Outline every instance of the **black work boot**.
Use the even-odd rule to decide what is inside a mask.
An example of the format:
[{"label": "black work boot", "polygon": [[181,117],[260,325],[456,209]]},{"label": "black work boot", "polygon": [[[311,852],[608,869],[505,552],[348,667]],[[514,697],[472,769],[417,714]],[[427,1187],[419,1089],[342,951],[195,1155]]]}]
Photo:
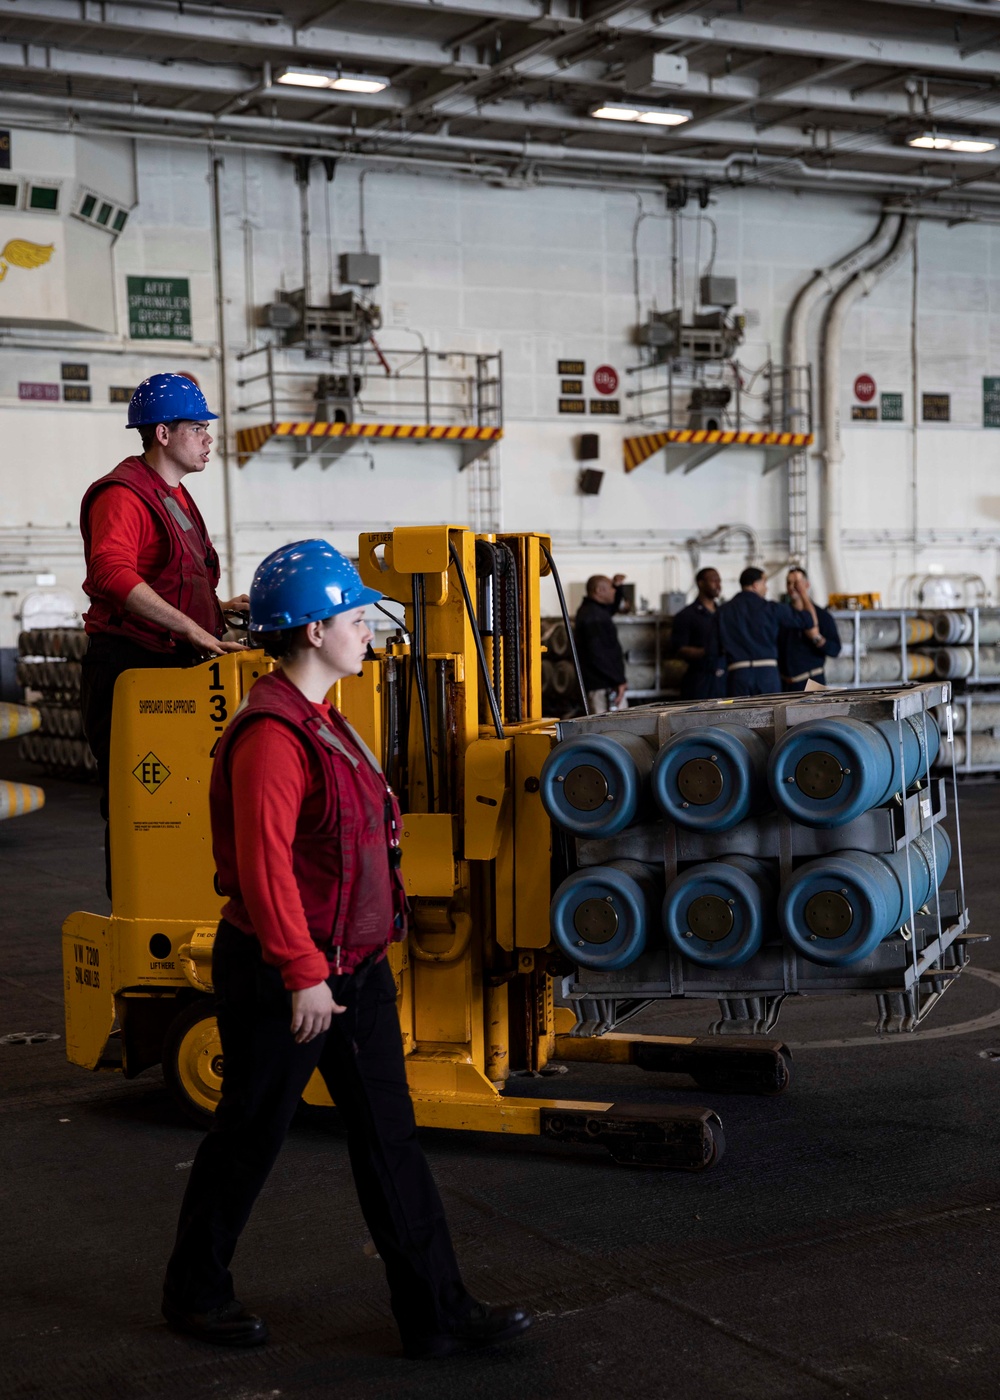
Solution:
[{"label": "black work boot", "polygon": [[447,1331],[430,1334],[405,1335],[403,1339],[404,1355],[411,1359],[433,1359],[446,1357],[459,1352],[485,1347],[504,1342],[519,1336],[533,1324],[534,1316],[525,1309],[518,1307],[495,1307],[475,1301],[465,1317],[450,1324]]},{"label": "black work boot", "polygon": [[248,1347],[263,1344],[268,1340],[267,1326],[262,1318],[250,1312],[236,1299],[206,1312],[192,1312],[177,1308],[163,1301],[162,1312],[170,1328],[213,1344],[237,1347]]}]

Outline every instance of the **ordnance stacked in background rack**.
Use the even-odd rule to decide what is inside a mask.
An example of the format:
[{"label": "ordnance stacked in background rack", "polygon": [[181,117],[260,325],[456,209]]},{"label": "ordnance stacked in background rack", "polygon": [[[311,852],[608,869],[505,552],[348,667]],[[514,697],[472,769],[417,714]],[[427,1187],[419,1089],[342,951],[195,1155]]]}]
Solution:
[{"label": "ordnance stacked in background rack", "polygon": [[37,706],[41,719],[40,730],[24,735],[20,741],[20,757],[53,775],[90,781],[96,774],[96,760],[84,736],[80,706],[81,661],[87,647],[87,636],[82,628],[45,628],[24,631],[19,635],[17,677],[27,699]]},{"label": "ordnance stacked in background rack", "polygon": [[[563,995],[577,1008],[576,1059],[599,1058],[601,1041],[586,1038],[610,1030],[661,998],[714,998],[722,1010],[714,1030],[771,1030],[785,996],[870,990],[877,996],[880,1030],[914,1030],[967,962],[968,923],[957,821],[954,849],[941,823],[946,814],[946,781],[926,776],[940,744],[934,708],[951,699],[947,683],[904,689],[703,702],[641,709],[559,723],[559,742],[542,771],[542,799],[554,823],[572,837],[574,870],[555,891],[551,911],[554,941],[579,967],[563,981]],[[958,893],[939,888],[949,866],[957,877]]]},{"label": "ordnance stacked in background rack", "polygon": [[[620,613],[613,616],[624,658],[626,679],[630,704],[672,698],[678,695],[680,680],[686,668],[685,663],[669,655],[673,618],[665,614],[652,613],[644,614]],[[562,618],[542,618],[542,642],[546,649],[542,663],[542,676],[546,713],[557,718],[569,718],[584,713],[570,648],[567,628]]]},{"label": "ordnance stacked in background rack", "polygon": [[859,688],[926,679],[935,675],[934,625],[927,614],[906,610],[833,610],[843,650],[840,655],[825,662],[826,684]]},{"label": "ordnance stacked in background rack", "polygon": [[[0,821],[37,810],[44,806],[44,792],[40,787],[0,778]],[[40,726],[40,716],[38,710],[33,707],[0,701],[0,741],[30,735]]]},{"label": "ordnance stacked in background rack", "polygon": [[935,644],[934,658],[937,676],[954,681],[952,704],[939,708],[938,719],[943,741],[938,760],[940,767],[953,764],[960,775],[1000,773],[1000,609],[974,606],[963,609],[946,609],[924,614],[933,624]]},{"label": "ordnance stacked in background rack", "polygon": [[541,672],[545,713],[557,718],[568,718],[582,713],[582,701],[571,651],[568,626],[561,618],[550,618],[541,619],[541,639],[544,650],[542,659]]}]

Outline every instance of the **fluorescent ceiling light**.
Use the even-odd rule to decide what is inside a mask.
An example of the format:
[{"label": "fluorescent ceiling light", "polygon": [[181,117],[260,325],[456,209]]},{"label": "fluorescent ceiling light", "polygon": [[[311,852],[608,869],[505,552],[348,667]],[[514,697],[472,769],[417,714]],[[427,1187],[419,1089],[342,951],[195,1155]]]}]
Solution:
[{"label": "fluorescent ceiling light", "polygon": [[987,138],[967,135],[942,133],[935,131],[930,131],[908,138],[908,144],[913,148],[974,154],[981,154],[997,149],[997,141]]},{"label": "fluorescent ceiling light", "polygon": [[320,88],[327,89],[330,85],[330,75],[321,73],[294,69],[286,69],[278,75],[276,82],[283,84],[312,88]]},{"label": "fluorescent ceiling light", "polygon": [[330,84],[331,88],[356,93],[375,93],[383,90],[389,86],[389,80],[385,78],[369,76],[343,74]]},{"label": "fluorescent ceiling light", "polygon": [[599,119],[664,126],[679,126],[691,120],[693,113],[689,110],[658,107],[638,107],[620,103],[610,102],[601,105],[591,110],[591,117]]},{"label": "fluorescent ceiling light", "polygon": [[334,90],[368,94],[382,91],[390,85],[390,80],[380,76],[321,71],[288,67],[282,70],[277,77],[276,81],[281,84],[315,89]]}]

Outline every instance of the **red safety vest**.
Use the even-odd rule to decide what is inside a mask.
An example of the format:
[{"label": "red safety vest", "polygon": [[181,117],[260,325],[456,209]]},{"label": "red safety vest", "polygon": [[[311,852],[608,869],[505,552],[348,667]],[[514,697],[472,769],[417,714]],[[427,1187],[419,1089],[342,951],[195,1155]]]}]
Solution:
[{"label": "red safety vest", "polygon": [[89,486],[81,505],[81,525],[88,576],[82,585],[92,604],[83,618],[88,632],[124,636],[155,652],[173,652],[179,643],[167,630],[120,608],[96,591],[89,577],[92,542],[89,517],[91,504],[97,493],[114,483],[127,487],[145,503],[165,533],[170,546],[169,560],[155,577],[144,580],[162,598],[210,634],[220,639],[225,634],[225,622],[215,593],[220,579],[220,563],[199,510],[189,496],[190,512],[184,510],[156,472],[137,456],[124,459],[114,470]]},{"label": "red safety vest", "polygon": [[343,717],[333,708],[328,719],[278,669],[258,679],[232,719],[217,748],[209,790],[213,847],[220,891],[232,898],[222,914],[241,927],[254,927],[240,895],[236,850],[230,756],[234,740],[244,725],[264,715],[285,721],[317,761],[325,779],[325,799],[322,816],[307,828],[300,823],[292,844],[293,868],[311,936],[336,972],[347,972],[371,951],[406,936],[407,903],[399,867],[400,808],[375,757]]}]

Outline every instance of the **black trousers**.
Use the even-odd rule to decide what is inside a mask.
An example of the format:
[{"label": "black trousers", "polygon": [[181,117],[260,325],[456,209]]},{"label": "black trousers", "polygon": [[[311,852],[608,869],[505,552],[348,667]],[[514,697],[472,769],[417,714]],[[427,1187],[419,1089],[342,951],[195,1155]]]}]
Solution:
[{"label": "black trousers", "polygon": [[290,1030],[291,1000],[277,971],[263,962],[258,941],[222,920],[213,953],[213,977],[224,1064],[222,1097],[211,1129],[198,1150],[183,1202],[175,1247],[167,1269],[163,1296],[171,1306],[200,1313],[225,1304],[235,1296],[229,1267],[242,1229],[277,1157],[307,1081],[317,1066],[347,1127],[349,1155],[362,1212],[387,1273],[392,1309],[404,1340],[442,1332],[468,1312],[472,1299],[461,1280],[440,1198],[418,1139],[405,1072],[393,977],[385,959],[328,981],[336,1001],[347,1009],[334,1017],[329,1032],[306,1044],[296,1044]]},{"label": "black trousers", "polygon": [[128,639],[104,634],[91,636],[82,662],[81,679],[81,706],[84,734],[96,758],[100,793],[100,811],[105,823],[104,843],[107,893],[111,898],[110,844],[108,830],[108,804],[113,693],[116,680],[125,670],[148,667],[176,667],[192,664],[194,659],[192,653],[163,653],[151,651]]}]

